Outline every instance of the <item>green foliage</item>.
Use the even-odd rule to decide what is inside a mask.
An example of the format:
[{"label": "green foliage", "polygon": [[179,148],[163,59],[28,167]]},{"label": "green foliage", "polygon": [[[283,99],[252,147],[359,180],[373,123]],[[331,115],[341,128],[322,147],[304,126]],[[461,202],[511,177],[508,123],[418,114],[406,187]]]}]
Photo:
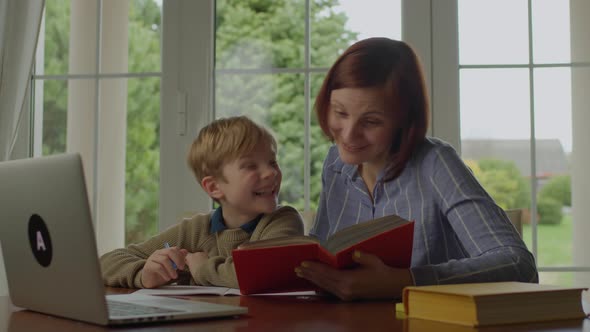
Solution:
[{"label": "green foliage", "polygon": [[[330,143],[324,138],[313,114],[305,115],[304,75],[287,73],[262,75],[258,74],[216,75],[216,109],[219,116],[246,114],[271,128],[279,141],[279,161],[284,173],[280,204],[289,204],[303,210],[304,170],[303,150],[305,138],[304,123],[307,116],[311,119],[310,137],[311,155],[311,208],[316,209],[321,187],[320,176],[324,158]],[[305,0],[219,0],[216,4],[216,69],[240,69],[303,68],[305,64]],[[126,243],[139,242],[157,232],[159,171],[159,133],[160,79],[156,78],[128,79],[126,183]],[[129,72],[160,72],[161,12],[154,0],[134,0],[130,3],[129,20]],[[311,62],[313,66],[328,67],[347,46],[356,38],[356,34],[345,30],[346,16],[333,10],[338,0],[321,0],[311,3]],[[68,75],[69,33],[69,1],[47,1],[46,6],[45,59],[44,70],[46,74]],[[67,81],[45,81],[43,154],[51,154],[66,151]],[[312,94],[309,98],[310,106],[323,78],[323,74],[312,74],[309,79]]]},{"label": "green foliage", "polygon": [[562,210],[563,206],[571,206],[571,179],[569,175],[563,175],[554,177],[544,185],[543,185],[538,194],[537,207],[539,218],[539,224],[560,224],[562,217]]},{"label": "green foliage", "polygon": [[[483,159],[478,161],[470,160],[465,161],[482,185],[492,197],[502,208],[507,209],[530,207],[530,187],[528,181],[522,176],[514,163],[510,161],[487,159]],[[564,205],[571,206],[571,181],[569,176],[557,176],[552,179],[542,187],[539,193],[537,203],[537,210],[539,217],[539,224],[543,224],[547,225],[560,223],[563,216],[562,209]]]},{"label": "green foliage", "polygon": [[[137,242],[157,232],[159,183],[159,133],[160,79],[156,78],[128,79],[127,131],[126,180],[126,243]],[[129,28],[129,52],[128,63],[130,72],[156,72],[160,70],[160,44],[161,16],[159,6],[152,0],[135,0],[130,3]],[[46,1],[45,54],[44,72],[48,74],[61,75],[68,74],[69,35],[70,27],[69,1]],[[43,154],[47,155],[66,151],[67,103],[68,81],[48,80],[44,82]]]},{"label": "green foliage", "polygon": [[549,225],[550,224],[560,224],[563,216],[562,209],[562,204],[556,200],[552,198],[548,197],[539,197],[537,204],[537,210],[539,217],[539,224]]},{"label": "green foliage", "polygon": [[[70,1],[47,1],[45,5],[45,31],[46,37],[44,52],[44,68],[36,68],[37,73],[64,75],[68,72],[69,38],[69,33]],[[47,155],[65,152],[66,148],[67,104],[67,81],[50,81],[48,80],[43,82],[43,91],[36,91],[36,93],[43,93],[44,97],[43,104],[43,155]]]},{"label": "green foliage", "polygon": [[500,206],[504,209],[508,209],[528,207],[530,204],[530,187],[528,181],[522,176],[515,163],[511,161],[491,159],[482,159],[476,162],[472,161],[467,162],[477,179],[496,202]]},{"label": "green foliage", "polygon": [[[134,243],[142,241],[158,232],[159,172],[160,159],[159,148],[160,89],[160,78],[145,78],[143,79],[128,79],[128,85],[126,166],[125,211],[126,235],[126,243]],[[152,0],[136,0],[130,2],[129,23],[129,52],[128,63],[130,72],[156,72],[160,70],[160,58],[161,12],[157,4]]]},{"label": "green foliage", "polygon": [[[283,172],[283,181],[280,198],[281,204],[289,204],[303,211],[304,205],[304,170],[305,112],[304,75],[295,73],[267,74],[229,74],[221,72],[216,77],[216,107],[217,117],[245,114],[271,128],[279,141],[279,163]],[[305,2],[301,0],[266,1],[262,0],[226,0],[217,2],[216,35],[216,69],[245,69],[268,70],[272,68],[303,68],[305,63],[304,53],[305,39]],[[311,61],[313,65],[330,66],[341,52],[356,38],[356,34],[345,30],[346,16],[340,13],[335,13],[332,9],[338,1],[314,1],[311,10]],[[321,171],[324,158],[330,144],[324,137],[315,120],[315,115],[311,114],[310,142],[311,152],[310,204],[312,209],[316,209],[321,189]],[[322,82],[323,75],[310,75],[311,92],[315,94]],[[313,95],[309,103],[313,106]]]},{"label": "green foliage", "polygon": [[543,185],[539,192],[539,198],[544,197],[550,198],[560,203],[564,206],[571,206],[571,177],[568,175],[563,175],[559,176],[552,177],[545,185]]},{"label": "green foliage", "polygon": [[[559,225],[547,225],[539,224],[537,228],[537,251],[536,262],[538,267],[570,266],[574,264],[572,255],[573,251],[573,243],[572,239],[573,229],[573,224],[571,214],[565,213]],[[553,284],[574,287],[573,278],[573,273],[539,272],[540,283]],[[532,250],[532,227],[528,224],[523,224],[523,238],[528,248]]]}]

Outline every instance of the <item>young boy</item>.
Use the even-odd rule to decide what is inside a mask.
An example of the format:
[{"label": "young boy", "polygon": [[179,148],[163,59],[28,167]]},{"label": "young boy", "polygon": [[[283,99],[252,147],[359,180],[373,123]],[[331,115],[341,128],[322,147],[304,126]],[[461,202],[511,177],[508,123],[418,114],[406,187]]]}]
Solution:
[{"label": "young boy", "polygon": [[202,285],[211,285],[237,288],[238,284],[231,255],[233,249],[245,242],[277,237],[303,234],[303,225],[301,217],[295,209],[285,206],[277,208],[277,203],[282,174],[276,160],[277,144],[270,132],[246,117],[242,116],[216,120],[202,129],[192,145],[188,154],[188,162],[202,188],[221,206],[209,214],[198,214],[177,224],[144,242],[106,253],[100,259],[104,283],[108,286],[135,288],[152,288],[171,283],[178,279],[180,271],[190,271],[191,283]]}]

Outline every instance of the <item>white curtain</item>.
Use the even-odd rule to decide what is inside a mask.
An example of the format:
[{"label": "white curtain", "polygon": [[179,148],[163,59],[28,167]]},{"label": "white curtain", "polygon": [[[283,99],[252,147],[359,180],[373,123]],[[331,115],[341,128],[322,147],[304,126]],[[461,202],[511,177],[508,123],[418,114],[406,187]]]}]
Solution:
[{"label": "white curtain", "polygon": [[[23,106],[28,87],[44,5],[44,0],[0,0],[0,162],[10,158],[18,134],[17,129],[24,110]],[[0,257],[0,295],[8,294],[2,254]]]}]

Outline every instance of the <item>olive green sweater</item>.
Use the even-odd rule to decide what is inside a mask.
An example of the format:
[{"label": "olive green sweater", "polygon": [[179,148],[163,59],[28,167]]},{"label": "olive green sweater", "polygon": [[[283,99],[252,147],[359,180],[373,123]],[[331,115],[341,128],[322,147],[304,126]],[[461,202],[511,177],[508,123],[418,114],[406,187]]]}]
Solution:
[{"label": "olive green sweater", "polygon": [[[238,288],[238,284],[231,255],[233,249],[245,242],[284,236],[303,235],[303,223],[300,214],[294,208],[283,206],[272,213],[263,216],[251,234],[240,228],[227,229],[211,234],[210,229],[210,219],[212,213],[204,214],[198,214],[175,225],[142,243],[130,245],[126,248],[117,249],[103,255],[100,260],[104,285],[116,287],[143,288],[141,281],[142,268],[151,254],[158,249],[162,249],[165,242],[192,252],[202,251],[208,254],[209,259],[192,277],[191,283],[209,286],[211,285]],[[189,271],[187,265],[185,271]]]}]

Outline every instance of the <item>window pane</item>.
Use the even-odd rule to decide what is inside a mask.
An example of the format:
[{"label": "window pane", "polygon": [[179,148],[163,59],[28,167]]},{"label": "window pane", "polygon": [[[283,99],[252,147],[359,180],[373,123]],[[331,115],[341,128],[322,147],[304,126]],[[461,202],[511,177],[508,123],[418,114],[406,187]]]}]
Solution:
[{"label": "window pane", "polygon": [[305,0],[265,1],[250,2],[243,1],[217,0],[216,5],[216,25],[215,60],[217,69],[302,68],[304,64],[305,4]]},{"label": "window pane", "polygon": [[278,142],[278,161],[283,174],[283,181],[279,198],[281,204],[291,205],[298,209],[303,210],[304,206],[303,174],[304,162],[303,156],[304,140],[304,79],[302,74],[278,74],[274,75],[218,75],[216,84],[215,109],[217,118],[239,115],[245,115],[260,123],[265,125],[273,131]]},{"label": "window pane", "polygon": [[320,1],[312,1],[312,16],[310,25],[311,31],[311,62],[314,67],[330,67],[341,52],[354,42],[363,39],[371,37],[386,37],[401,40],[401,0],[342,0],[335,7],[332,2]]},{"label": "window pane", "polygon": [[43,68],[36,67],[36,74],[54,75],[77,74],[90,74],[95,72],[96,66],[96,38],[97,0],[91,1],[74,1],[48,0],[45,4],[45,26],[41,29],[43,44],[39,44],[44,54]]},{"label": "window pane", "polygon": [[[43,140],[42,145],[43,155],[48,155],[66,152],[68,146],[68,135],[74,135],[74,137],[80,137],[81,133],[85,135],[94,135],[93,124],[93,119],[87,119],[94,114],[95,106],[95,80],[91,79],[72,79],[68,81],[62,80],[47,80],[43,81],[43,91],[35,91],[35,98],[43,101],[42,105],[35,103],[36,107],[42,106],[43,126],[42,130]],[[71,127],[72,133],[68,132],[68,123],[71,117],[84,118],[88,120]]]},{"label": "window pane", "polygon": [[571,72],[571,68],[556,67],[558,68],[538,68],[534,70],[535,108],[535,134],[537,139],[557,139],[567,153],[571,153],[572,143],[572,133]]},{"label": "window pane", "polygon": [[534,63],[564,63],[570,61],[570,14],[569,1],[561,0],[533,0],[532,5],[533,48]]},{"label": "window pane", "polygon": [[129,23],[128,21],[129,45],[129,72],[159,72],[161,69],[161,54],[160,50],[162,25],[161,26],[162,5],[162,1],[148,0],[132,0],[129,5]]},{"label": "window pane", "polygon": [[465,69],[460,71],[461,148],[462,157],[473,171],[476,177],[502,209],[525,209],[524,223],[530,221],[528,209],[530,204],[530,121],[528,69]]},{"label": "window pane", "polygon": [[503,139],[530,139],[530,111],[528,69],[462,69],[460,73],[460,99],[461,121],[461,139],[472,138]]},{"label": "window pane", "polygon": [[[96,29],[97,1],[72,2],[72,9],[69,1],[49,0],[46,2],[44,30],[42,29],[44,45],[40,44],[44,53],[44,66],[36,68],[36,74],[54,75],[75,74],[92,74],[96,72]],[[114,21],[129,30],[127,34],[112,30],[117,28],[109,17],[109,8],[123,6],[122,2],[118,0],[103,1],[103,8],[107,8],[103,14],[102,33],[111,35],[103,35],[103,42],[128,44],[129,53],[128,66],[129,72],[159,72],[161,68],[160,51],[161,39],[161,1],[149,0],[133,0],[129,2],[128,19]],[[103,73],[125,73],[127,69],[120,70],[119,66],[111,67],[110,60],[107,56],[101,65]],[[128,38],[128,41],[124,40],[113,41],[112,38]],[[74,12],[74,21],[70,21],[70,11]],[[117,52],[113,50],[108,52]]]},{"label": "window pane", "polygon": [[35,90],[36,100],[42,100],[42,105],[35,104],[36,107],[42,107],[43,124],[42,131],[42,155],[51,155],[66,152],[67,115],[68,91],[68,82],[64,80],[48,80],[42,81],[43,91]]},{"label": "window pane", "polygon": [[159,203],[159,187],[160,155],[159,150],[160,124],[160,78],[146,78],[144,79],[128,79],[127,121],[126,156],[125,214],[126,240],[127,244],[140,242],[157,233],[158,229]]},{"label": "window pane", "polygon": [[[581,280],[590,280],[590,272],[539,272],[539,284],[549,284],[560,285],[568,287],[587,287],[590,285],[586,282]],[[590,295],[589,291],[583,292],[583,296],[587,302],[584,308],[586,313],[590,312]],[[580,278],[579,280],[576,278]]]},{"label": "window pane", "polygon": [[459,54],[460,64],[512,64],[528,63],[528,17],[527,0],[458,0],[459,40]]},{"label": "window pane", "polygon": [[571,94],[571,73],[570,68],[539,68],[534,70],[535,86],[535,124],[536,144],[537,202],[539,247],[538,252],[538,262],[540,266],[563,265],[572,265],[572,259],[571,183],[569,161],[572,149]]},{"label": "window pane", "polygon": [[[564,214],[558,224],[550,224],[542,221],[543,215],[539,213],[540,218],[539,220],[537,234],[538,239],[537,243],[538,247],[538,254],[536,258],[537,266],[545,267],[546,266],[570,266],[573,264],[572,255],[572,231],[573,227],[571,215],[568,213]],[[529,249],[532,249],[532,230],[530,224],[523,224],[523,238]],[[543,205],[542,201],[538,201],[538,204]],[[541,208],[541,213],[547,209]]]},{"label": "window pane", "polygon": [[44,59],[43,66],[36,65],[35,70],[35,74],[62,75],[68,73],[69,41],[70,43],[70,1],[54,0],[47,0],[45,3],[44,25],[40,31],[40,41],[38,53],[40,52],[44,53]]},{"label": "window pane", "polygon": [[[321,189],[322,189],[321,174],[323,167],[323,163],[329,148],[332,144],[324,135],[319,125],[316,114],[312,110],[311,119],[311,125],[310,154],[311,165],[310,190],[310,207],[312,211],[316,211],[318,206]],[[310,104],[312,107],[318,92],[325,77],[324,73],[320,74],[315,74],[311,75],[311,97]]]}]

